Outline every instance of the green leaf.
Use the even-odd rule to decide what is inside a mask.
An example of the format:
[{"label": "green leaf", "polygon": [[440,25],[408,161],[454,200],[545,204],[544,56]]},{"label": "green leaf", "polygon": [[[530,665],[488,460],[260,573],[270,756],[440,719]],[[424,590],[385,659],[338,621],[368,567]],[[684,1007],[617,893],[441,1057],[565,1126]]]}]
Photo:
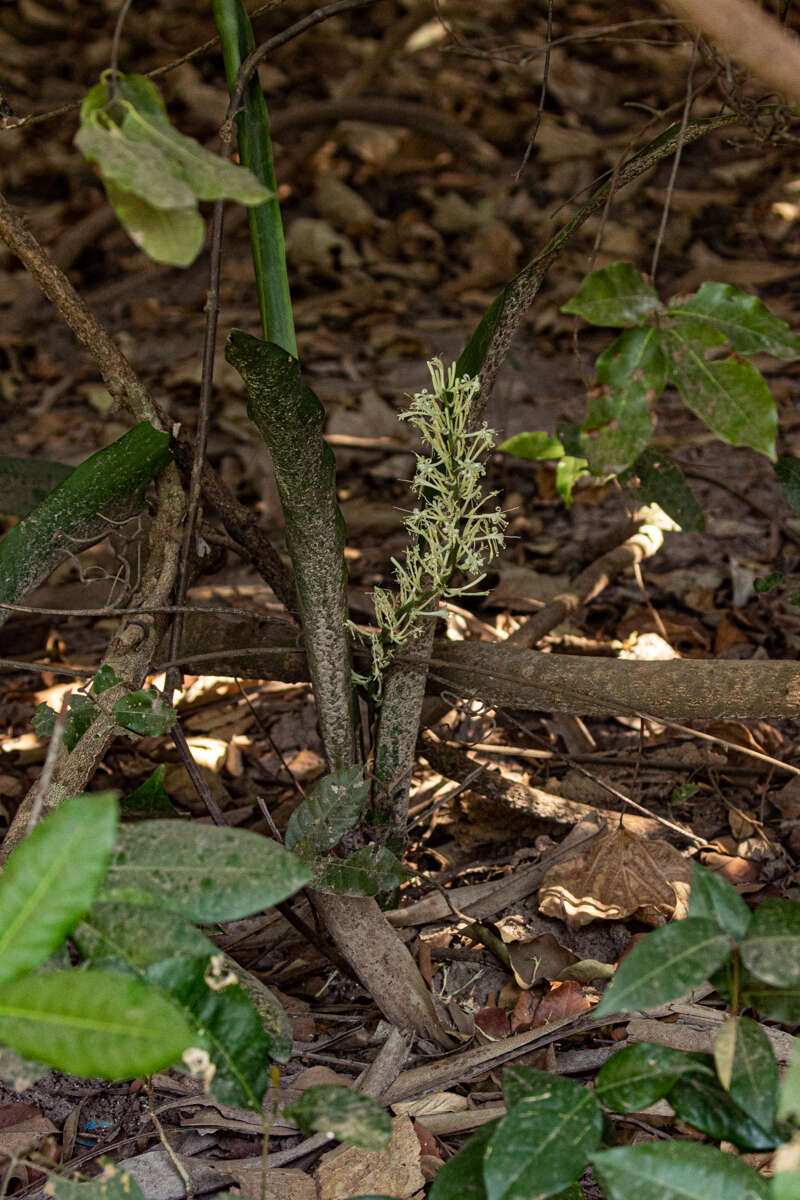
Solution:
[{"label": "green leaf", "polygon": [[734,1102],[766,1130],[771,1130],[776,1117],[778,1085],[779,1081],[778,1068],[772,1045],[760,1025],[750,1018],[733,1016],[728,1018],[720,1028],[715,1038],[714,1055],[719,1080]]},{"label": "green leaf", "polygon": [[117,815],[114,793],[105,792],[70,798],[47,816],[11,854],[0,879],[0,985],[41,964],[60,944],[79,919],[88,911],[105,874],[114,843]]},{"label": "green leaf", "polygon": [[246,830],[201,825],[186,821],[153,820],[122,827],[106,882],[108,888],[135,888],[157,895],[165,906],[198,923],[234,920],[262,910],[284,899],[309,882],[312,876],[306,865],[275,842]]},{"label": "green leaf", "polygon": [[768,898],[760,904],[753,916],[740,949],[742,960],[749,971],[759,979],[777,987],[800,983],[800,902]]},{"label": "green leaf", "polygon": [[722,875],[712,872],[696,863],[691,864],[691,886],[688,916],[702,918],[715,922],[719,929],[730,935],[736,941],[740,941],[746,934],[751,918],[751,913],[745,902],[736,890]]},{"label": "green leaf", "polygon": [[77,692],[70,696],[68,701],[69,711],[64,730],[64,745],[68,752],[71,752],[94,721],[98,710],[95,702],[87,695]]},{"label": "green leaf", "polygon": [[120,683],[121,681],[114,670],[108,664],[104,664],[96,674],[93,679],[91,685],[92,694],[99,695]]},{"label": "green leaf", "polygon": [[680,469],[665,455],[648,448],[637,459],[627,471],[620,475],[620,483],[636,495],[646,504],[656,504],[684,530],[691,532],[701,532],[705,527],[703,514]]},{"label": "green leaf", "polygon": [[498,445],[497,450],[503,452],[508,453],[525,460],[537,461],[563,458],[565,452],[562,443],[557,439],[542,431],[518,434]]},{"label": "green leaf", "polygon": [[616,389],[621,389],[635,377],[654,393],[653,400],[665,389],[667,378],[668,366],[662,343],[661,332],[648,326],[625,330],[595,361],[597,383]]},{"label": "green leaf", "polygon": [[734,286],[716,282],[704,282],[694,297],[677,304],[671,301],[668,307],[668,316],[679,319],[699,319],[721,333],[739,353],[747,355],[763,353],[790,360],[800,358],[800,337],[792,333],[788,324],[772,314],[758,298]]},{"label": "green leaf", "polygon": [[134,193],[123,191],[110,180],[103,180],[107,197],[120,222],[135,245],[155,261],[183,267],[191,264],[201,250],[205,234],[205,226],[196,205],[173,209],[160,209]]},{"label": "green leaf", "polygon": [[[800,1022],[800,983],[792,983],[777,987],[760,980],[742,965],[739,974],[739,1002],[741,1006],[753,1008],[761,1017],[788,1023]],[[709,979],[714,988],[730,1003],[731,999],[730,975],[729,966],[717,972]]]},{"label": "green leaf", "polygon": [[384,846],[366,846],[343,860],[333,858],[316,868],[314,886],[317,890],[355,896],[373,896],[399,886],[407,881],[408,875],[395,855]]},{"label": "green leaf", "polygon": [[780,456],[775,464],[775,472],[787,499],[796,514],[800,515],[800,459],[792,455]]},{"label": "green leaf", "polygon": [[487,1194],[483,1174],[486,1149],[490,1140],[499,1127],[500,1121],[494,1120],[482,1126],[472,1134],[462,1149],[455,1155],[437,1172],[429,1193],[429,1200],[486,1200]]},{"label": "green leaf", "polygon": [[598,1073],[596,1081],[596,1096],[607,1109],[620,1113],[641,1111],[665,1096],[681,1076],[687,1073],[699,1073],[712,1074],[710,1057],[693,1055],[657,1044],[637,1043],[621,1050],[605,1063]]},{"label": "green leaf", "polygon": [[574,297],[562,307],[561,312],[579,314],[592,324],[603,326],[623,326],[639,324],[655,311],[662,311],[663,307],[653,287],[647,283],[641,273],[630,263],[616,262],[587,276]]},{"label": "green leaf", "polygon": [[748,1151],[771,1149],[782,1140],[771,1128],[765,1128],[753,1115],[736,1104],[716,1079],[707,1076],[691,1075],[682,1077],[670,1091],[668,1099],[677,1116],[716,1141],[729,1141],[741,1149]]},{"label": "green leaf", "polygon": [[763,377],[753,364],[734,358],[710,361],[705,358],[706,342],[687,340],[680,329],[672,329],[666,335],[669,351],[670,375],[678,387],[683,403],[703,421],[718,437],[732,445],[745,445],[764,454],[772,460],[776,459],[775,445],[778,423],[774,400]]},{"label": "green leaf", "polygon": [[258,205],[271,198],[272,193],[257,180],[251,171],[204,149],[195,139],[181,134],[164,119],[134,109],[126,115],[122,123],[122,133],[133,145],[140,144],[157,149],[165,158],[169,168],[176,177],[185,180],[190,190],[198,200],[214,200],[224,197],[232,199],[246,205]]},{"label": "green leaf", "polygon": [[145,1196],[132,1176],[106,1161],[103,1176],[90,1181],[80,1182],[59,1178],[51,1173],[45,1192],[56,1200],[145,1200]]},{"label": "green leaf", "polygon": [[795,1037],[794,1042],[794,1052],[788,1069],[783,1079],[779,1095],[778,1110],[778,1116],[784,1118],[800,1116],[800,1043]]},{"label": "green leaf", "polygon": [[[141,508],[144,487],[171,461],[168,434],[154,429],[148,422],[141,422],[111,445],[93,455],[73,471],[25,518],[9,530],[0,542],[0,602],[13,603],[45,579],[67,554],[74,554],[78,543],[90,544],[107,535],[115,522],[130,516]],[[8,614],[0,614],[1,623]]]},{"label": "green leaf", "polygon": [[730,953],[730,938],[720,932],[715,922],[700,918],[688,918],[655,930],[633,948],[620,964],[600,1004],[594,1011],[597,1016],[616,1012],[643,1009],[677,998],[702,983],[723,963]]},{"label": "green leaf", "polygon": [[83,127],[102,114],[116,123],[120,123],[128,110],[125,105],[132,105],[140,111],[149,114],[152,119],[166,119],[166,107],[156,85],[145,75],[134,74],[118,74],[115,81],[115,100],[110,102],[107,82],[105,77],[88,92],[81,105],[80,120]]},{"label": "green leaf", "polygon": [[123,815],[127,817],[164,815],[175,816],[175,810],[163,785],[166,764],[159,764],[147,779],[131,793],[120,801],[120,809]]},{"label": "green leaf", "polygon": [[11,516],[23,517],[45,499],[48,494],[71,474],[74,468],[61,463],[44,460],[0,456],[0,513]]},{"label": "green leaf", "polygon": [[593,1171],[609,1200],[701,1200],[767,1200],[767,1185],[760,1175],[738,1158],[710,1146],[683,1141],[654,1141],[633,1146],[618,1147],[596,1154],[592,1160]]},{"label": "green leaf", "polygon": [[794,1170],[776,1170],[770,1181],[770,1200],[800,1200],[800,1146],[793,1143],[792,1150],[793,1160],[797,1165]]},{"label": "green leaf", "polygon": [[619,473],[631,465],[646,448],[651,440],[653,429],[650,412],[650,403],[653,393],[642,378],[630,378],[618,387],[598,389],[590,394],[587,403],[587,414],[581,428],[580,443],[581,451],[592,474],[600,476]]},{"label": "green leaf", "polygon": [[492,1136],[484,1154],[484,1176],[488,1200],[529,1200],[533,1196],[542,1197],[551,1196],[570,1186],[580,1177],[591,1154],[600,1144],[602,1133],[602,1114],[594,1095],[588,1090],[566,1079],[528,1068],[515,1068],[504,1073],[503,1088],[509,1111]]},{"label": "green leaf", "polygon": [[207,1050],[215,1069],[210,1090],[220,1102],[260,1110],[261,1099],[269,1084],[270,1042],[257,1012],[214,944],[179,915],[162,909],[118,903],[100,903],[77,929],[74,938],[82,954],[94,966],[133,972],[145,984],[158,989],[192,1030],[192,1045]]},{"label": "green leaf", "polygon": [[309,861],[330,852],[355,825],[367,802],[369,788],[363,777],[363,769],[356,765],[324,776],[292,813],[287,824],[285,839],[286,848],[297,852],[300,856]]},{"label": "green leaf", "polygon": [[153,209],[164,210],[196,208],[195,193],[184,179],[175,174],[169,157],[157,146],[142,142],[131,141],[119,126],[113,124],[106,128],[96,123],[82,127],[75,138],[75,144],[87,160],[97,164],[105,182],[111,181],[120,191],[144,198]]},{"label": "green leaf", "polygon": [[109,1079],[120,1079],[149,1074],[173,1065],[192,1043],[192,1031],[167,1001],[138,980],[91,970],[73,970],[28,975],[0,987],[0,1040],[24,1056],[72,1074]]},{"label": "green leaf", "polygon": [[588,465],[584,458],[570,456],[566,456],[557,463],[555,481],[557,490],[568,509],[572,504],[572,491],[579,478],[586,473]]},{"label": "green leaf", "polygon": [[284,1109],[284,1115],[296,1122],[305,1133],[324,1132],[340,1141],[349,1143],[368,1150],[380,1150],[386,1148],[391,1138],[392,1130],[391,1121],[387,1113],[372,1099],[348,1088],[334,1085],[319,1085],[304,1090],[299,1099]]},{"label": "green leaf", "polygon": [[143,736],[159,737],[169,731],[177,718],[176,711],[161,693],[152,687],[146,690],[140,690],[128,693],[115,703],[113,710],[115,718],[123,727]]}]

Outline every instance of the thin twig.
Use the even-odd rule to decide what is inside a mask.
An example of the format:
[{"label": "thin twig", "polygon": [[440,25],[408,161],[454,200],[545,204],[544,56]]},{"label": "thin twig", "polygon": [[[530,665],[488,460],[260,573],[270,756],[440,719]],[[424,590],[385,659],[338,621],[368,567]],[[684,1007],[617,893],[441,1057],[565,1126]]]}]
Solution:
[{"label": "thin twig", "polygon": [[553,0],[548,0],[547,9],[547,23],[545,35],[545,59],[543,67],[543,75],[537,114],[533,127],[529,135],[522,161],[514,177],[514,183],[519,184],[522,174],[530,158],[543,117],[549,80],[551,55],[553,15]]},{"label": "thin twig", "polygon": [[650,272],[651,278],[655,281],[659,258],[669,216],[672,197],[683,148],[683,141],[690,116],[693,94],[693,78],[698,53],[699,35],[694,38],[691,58],[686,77],[686,92],[681,119],[678,140],[674,154],[658,231],[653,251]]}]

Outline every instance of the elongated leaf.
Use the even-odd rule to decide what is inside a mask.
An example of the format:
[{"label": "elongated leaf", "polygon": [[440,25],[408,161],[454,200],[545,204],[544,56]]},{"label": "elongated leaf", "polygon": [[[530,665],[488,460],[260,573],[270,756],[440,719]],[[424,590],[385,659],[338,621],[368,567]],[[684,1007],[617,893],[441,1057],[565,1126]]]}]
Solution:
[{"label": "elongated leaf", "polygon": [[216,1070],[210,1085],[213,1095],[222,1102],[260,1110],[260,1103],[269,1082],[270,1043],[256,1011],[223,960],[214,944],[179,915],[160,909],[117,903],[100,903],[77,929],[74,938],[83,956],[94,966],[133,972],[144,984],[154,987],[168,1000],[192,1031],[192,1045],[207,1050]]},{"label": "elongated leaf", "polygon": [[310,881],[311,873],[299,859],[268,839],[246,830],[205,826],[184,821],[154,820],[122,828],[107,879],[107,888],[135,888],[157,895],[165,906],[198,923],[233,920],[264,909],[287,897]]},{"label": "elongated leaf", "polygon": [[565,452],[562,443],[557,439],[542,431],[517,434],[498,445],[497,450],[528,460],[535,461],[563,458]]},{"label": "elongated leaf", "polygon": [[667,331],[670,375],[679,389],[683,403],[693,412],[719,437],[730,444],[748,446],[764,454],[772,460],[776,460],[775,443],[778,424],[775,404],[762,375],[751,363],[734,358],[710,361],[705,358],[706,342],[687,340],[680,328]]},{"label": "elongated leaf", "polygon": [[555,481],[557,490],[567,508],[571,507],[572,499],[572,490],[579,479],[586,473],[588,465],[585,459],[581,457],[566,456],[557,463]]},{"label": "elongated leaf", "polygon": [[135,193],[122,190],[110,180],[103,180],[107,197],[117,217],[135,245],[155,261],[177,266],[188,266],[193,262],[203,245],[205,226],[195,203],[184,208],[160,209]]},{"label": "elongated leaf", "polygon": [[145,1200],[145,1196],[132,1176],[108,1163],[102,1177],[86,1182],[80,1182],[59,1178],[51,1174],[46,1191],[48,1195],[52,1195],[55,1200]]},{"label": "elongated leaf", "polygon": [[768,899],[761,903],[754,914],[740,948],[742,959],[749,971],[760,980],[778,987],[800,983],[800,903],[788,900]]},{"label": "elongated leaf", "polygon": [[[273,160],[268,113],[258,73],[253,73],[245,90],[242,108],[236,116],[240,160],[272,194],[272,198],[263,204],[248,210],[253,261],[264,340],[273,342],[297,358],[297,349],[287,271],[284,238]],[[212,0],[212,8],[219,33],[228,88],[233,92],[242,63],[255,47],[255,39],[247,10],[241,0]]]},{"label": "elongated leaf", "polygon": [[105,128],[95,122],[83,127],[75,137],[75,143],[87,160],[97,163],[104,179],[112,181],[122,192],[134,194],[143,198],[155,209],[178,209],[195,208],[195,194],[187,182],[174,173],[170,159],[158,146],[143,142],[131,142],[116,124]]},{"label": "elongated leaf", "polygon": [[677,304],[670,302],[668,312],[670,317],[681,319],[699,319],[722,333],[735,350],[742,354],[766,353],[779,358],[792,360],[800,357],[800,337],[792,333],[788,324],[772,314],[758,298],[731,285],[707,281],[702,284],[696,295]]},{"label": "elongated leaf", "polygon": [[783,1118],[800,1116],[800,1041],[795,1037],[793,1055],[788,1069],[783,1079],[780,1091],[778,1107],[778,1115]]},{"label": "elongated leaf", "polygon": [[721,931],[728,933],[734,940],[739,941],[745,936],[751,920],[751,913],[745,902],[733,886],[721,875],[710,871],[696,863],[692,863],[691,874],[691,888],[688,915],[714,921]]},{"label": "elongated leaf", "polygon": [[710,1146],[687,1142],[655,1141],[634,1146],[619,1147],[596,1154],[592,1159],[594,1173],[609,1200],[695,1200],[767,1200],[767,1185],[760,1175],[740,1159]]},{"label": "elongated leaf", "polygon": [[693,1055],[657,1044],[637,1043],[619,1051],[599,1071],[596,1082],[596,1094],[599,1101],[610,1110],[623,1113],[641,1111],[665,1096],[681,1076],[687,1073],[698,1073],[713,1076],[710,1056]]},{"label": "elongated leaf", "polygon": [[290,1119],[295,1121],[305,1133],[326,1132],[339,1140],[370,1150],[385,1149],[391,1138],[392,1129],[390,1118],[383,1108],[370,1098],[348,1088],[334,1085],[320,1085],[307,1088],[296,1101],[284,1109],[284,1114]]},{"label": "elongated leaf", "polygon": [[779,1078],[776,1058],[771,1044],[761,1026],[749,1017],[728,1017],[717,1033],[714,1048],[714,1054],[719,1080],[734,1102],[745,1112],[749,1114],[767,1131],[771,1130],[776,1117]]},{"label": "elongated leaf", "polygon": [[0,987],[0,1041],[27,1057],[76,1075],[114,1079],[150,1074],[174,1064],[192,1043],[192,1031],[170,1003],[138,980],[92,970],[72,970],[28,975]]},{"label": "elongated leaf", "polygon": [[660,331],[650,327],[640,327],[624,331],[597,359],[595,366],[597,382],[615,389],[621,389],[634,378],[639,379],[647,388],[652,390],[654,399],[661,393],[666,385],[668,366]]},{"label": "elongated leaf", "polygon": [[685,531],[702,531],[705,527],[704,516],[680,469],[665,455],[648,448],[637,459],[627,471],[620,475],[620,482],[647,504],[656,504]]},{"label": "elongated leaf", "polygon": [[[25,518],[7,532],[0,543],[0,602],[14,603],[45,579],[68,552],[73,553],[81,543],[90,544],[106,535],[111,528],[108,518],[118,522],[141,508],[143,488],[171,461],[167,435],[143,421],[105,449],[93,455],[72,472]],[[0,625],[9,614],[0,609]]]},{"label": "elongated leaf", "polygon": [[346,833],[355,826],[367,802],[369,789],[360,766],[352,766],[340,771],[331,773],[320,780],[309,794],[292,813],[286,828],[285,843],[287,849],[294,850],[308,861],[332,850]]},{"label": "elongated leaf", "polygon": [[700,918],[687,918],[656,930],[636,945],[621,963],[599,1006],[595,1011],[597,1016],[615,1012],[642,1009],[677,998],[692,988],[701,984],[725,961],[730,951],[730,938],[720,932],[715,922]]},{"label": "elongated leaf", "polygon": [[121,123],[125,116],[129,105],[149,115],[152,120],[167,119],[166,106],[157,87],[146,75],[133,74],[118,74],[115,83],[115,99],[110,102],[107,82],[104,79],[89,90],[81,104],[80,119],[82,127],[103,116],[117,124]]},{"label": "elongated leaf", "polygon": [[579,314],[593,324],[603,326],[624,326],[638,324],[653,312],[662,310],[662,305],[652,285],[648,284],[640,272],[630,263],[616,262],[587,276],[575,296],[562,307],[561,312]]},{"label": "elongated leaf", "polygon": [[598,393],[591,393],[587,403],[587,416],[581,428],[580,449],[592,474],[597,475],[617,474],[631,465],[647,447],[652,437],[653,429],[650,413],[650,403],[654,392],[642,378],[629,378],[617,387],[603,389]]},{"label": "elongated leaf", "polygon": [[71,474],[74,468],[61,463],[42,460],[0,456],[0,513],[12,516],[23,517],[45,499],[48,494]]},{"label": "elongated leaf", "polygon": [[399,886],[407,881],[408,875],[395,855],[385,847],[367,846],[355,852],[346,859],[330,859],[316,870],[314,880],[315,889],[339,894],[370,897]]},{"label": "elongated leaf", "polygon": [[227,341],[226,358],[244,378],[248,395],[248,414],[258,427],[272,457],[281,502],[286,520],[286,543],[294,566],[306,649],[314,685],[323,740],[333,770],[350,764],[353,757],[353,729],[349,716],[351,705],[351,673],[345,629],[348,611],[344,554],[344,524],[336,496],[334,455],[322,436],[325,413],[319,400],[302,381],[298,360],[275,344],[262,342],[241,331],[234,330]]},{"label": "elongated leaf", "polygon": [[602,1132],[602,1114],[593,1093],[566,1079],[543,1072],[517,1068],[513,1073],[505,1072],[503,1084],[507,1102],[514,1103],[491,1138],[484,1154],[484,1177],[488,1200],[530,1200],[531,1196],[551,1196],[570,1186],[580,1177],[591,1154],[600,1144]]},{"label": "elongated leaf", "polygon": [[114,793],[107,792],[74,797],[49,814],[11,855],[0,879],[0,985],[41,964],[60,944],[79,919],[87,912],[104,877],[114,844],[117,816]]},{"label": "elongated leaf", "polygon": [[489,1142],[501,1123],[495,1120],[490,1122],[476,1130],[470,1137],[465,1146],[437,1172],[430,1191],[429,1200],[486,1200],[487,1194],[483,1174],[485,1154]]},{"label": "elongated leaf", "polygon": [[782,1139],[773,1129],[762,1126],[754,1116],[735,1103],[717,1080],[705,1076],[691,1075],[682,1077],[669,1092],[669,1101],[677,1116],[714,1140],[731,1142],[742,1150],[751,1151],[773,1149]]}]

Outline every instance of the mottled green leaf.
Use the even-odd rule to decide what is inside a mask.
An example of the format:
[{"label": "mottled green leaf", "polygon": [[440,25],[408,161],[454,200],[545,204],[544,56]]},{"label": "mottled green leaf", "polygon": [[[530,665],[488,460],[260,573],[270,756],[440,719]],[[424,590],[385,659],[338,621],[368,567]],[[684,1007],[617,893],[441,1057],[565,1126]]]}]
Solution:
[{"label": "mottled green leaf", "polygon": [[684,1073],[713,1074],[710,1056],[693,1055],[658,1044],[638,1043],[624,1048],[612,1057],[599,1071],[596,1082],[596,1094],[599,1101],[610,1110],[623,1113],[641,1111],[665,1096]]},{"label": "mottled green leaf", "polygon": [[721,1026],[715,1038],[714,1055],[719,1081],[739,1108],[751,1116],[767,1131],[771,1130],[776,1117],[778,1085],[779,1081],[777,1061],[771,1044],[761,1026],[750,1018],[731,1016]]},{"label": "mottled green leaf", "polygon": [[714,1147],[683,1141],[653,1141],[643,1144],[613,1148],[594,1155],[592,1161],[593,1170],[608,1200],[730,1200],[768,1200],[767,1184],[758,1173],[734,1155],[723,1153]]},{"label": "mottled green leaf", "polygon": [[600,1144],[602,1133],[602,1113],[592,1092],[564,1078],[528,1068],[516,1068],[504,1074],[503,1087],[509,1111],[492,1136],[484,1154],[484,1176],[488,1200],[529,1200],[533,1196],[551,1196],[572,1185],[581,1175],[591,1154]]},{"label": "mottled green leaf", "polygon": [[628,470],[620,475],[620,483],[640,498],[644,504],[656,504],[683,529],[690,532],[701,532],[705,527],[703,514],[680,469],[663,453],[648,448],[637,459]]},{"label": "mottled green leaf", "polygon": [[637,324],[645,320],[651,313],[662,310],[662,305],[652,285],[648,284],[640,272],[630,263],[616,262],[587,276],[583,281],[576,295],[562,307],[561,312],[579,314],[593,324],[603,326],[625,326]]},{"label": "mottled green leaf", "polygon": [[740,946],[742,960],[749,971],[759,979],[777,987],[800,983],[800,902],[777,899],[767,899],[760,904],[753,915],[745,937]]},{"label": "mottled green leaf", "polygon": [[793,1117],[800,1117],[800,1041],[795,1037],[794,1042],[794,1052],[788,1070],[784,1076],[780,1090],[778,1108],[778,1115],[782,1118]]},{"label": "mottled green leaf", "polygon": [[680,329],[672,329],[665,335],[669,349],[669,373],[679,390],[683,403],[703,421],[718,437],[732,445],[748,446],[775,461],[775,441],[778,425],[775,403],[763,377],[753,364],[733,357],[723,360],[708,360],[705,356],[706,343],[686,339]]},{"label": "mottled green leaf", "polygon": [[284,1115],[295,1121],[305,1133],[325,1132],[332,1137],[368,1150],[380,1150],[386,1148],[391,1138],[391,1120],[385,1110],[372,1099],[348,1088],[335,1085],[318,1085],[304,1090],[299,1098],[284,1109]]},{"label": "mottled green leaf", "polygon": [[656,397],[665,389],[667,378],[667,360],[663,349],[661,332],[651,327],[639,327],[625,331],[596,359],[595,368],[598,383],[617,389],[624,387],[633,378],[638,378]]},{"label": "mottled green leaf", "polygon": [[688,916],[704,918],[716,923],[720,930],[730,935],[734,940],[739,941],[745,936],[751,919],[751,913],[745,902],[737,891],[722,875],[712,872],[696,863],[691,864],[691,887]]},{"label": "mottled green leaf", "polygon": [[789,503],[795,512],[800,516],[800,459],[792,455],[787,455],[779,457],[775,465],[775,472]]},{"label": "mottled green leaf", "polygon": [[169,731],[177,718],[177,713],[164,696],[152,688],[130,692],[117,701],[113,709],[115,718],[123,727],[143,736],[158,737]]},{"label": "mottled green leaf", "polygon": [[248,830],[203,825],[187,821],[153,820],[122,827],[106,882],[108,889],[135,888],[157,895],[165,906],[199,923],[233,920],[264,909],[287,897],[310,881],[311,875],[307,866],[277,843]]},{"label": "mottled green leaf", "polygon": [[367,802],[369,788],[363,777],[363,769],[356,765],[324,776],[291,814],[286,828],[285,843],[287,849],[296,851],[300,856],[309,861],[321,855],[329,853],[355,825]]},{"label": "mottled green leaf", "polygon": [[621,963],[599,1006],[595,1011],[598,1016],[614,1012],[644,1009],[679,997],[692,988],[701,984],[723,963],[730,953],[730,938],[720,930],[714,921],[700,918],[687,918],[655,930],[633,948]]},{"label": "mottled green leaf", "polygon": [[766,1128],[749,1112],[739,1107],[716,1079],[707,1076],[691,1075],[681,1077],[669,1093],[669,1102],[677,1116],[715,1141],[729,1141],[741,1149],[748,1151],[771,1149],[782,1139],[770,1128]]},{"label": "mottled green leaf", "polygon": [[746,355],[765,353],[784,359],[797,359],[800,355],[800,337],[792,333],[788,324],[772,314],[760,299],[732,285],[708,281],[703,283],[695,296],[679,303],[669,302],[668,316],[679,319],[701,320],[715,329],[729,341],[734,350]]},{"label": "mottled green leaf", "polygon": [[590,393],[587,403],[587,415],[581,427],[580,448],[591,473],[598,476],[617,474],[629,467],[648,446],[653,432],[650,410],[652,390],[643,379],[631,377],[615,387],[604,387]]},{"label": "mottled green leaf", "polygon": [[315,870],[314,887],[318,890],[356,896],[373,896],[399,886],[407,881],[408,875],[395,855],[385,847],[367,846],[344,859],[330,859]]}]

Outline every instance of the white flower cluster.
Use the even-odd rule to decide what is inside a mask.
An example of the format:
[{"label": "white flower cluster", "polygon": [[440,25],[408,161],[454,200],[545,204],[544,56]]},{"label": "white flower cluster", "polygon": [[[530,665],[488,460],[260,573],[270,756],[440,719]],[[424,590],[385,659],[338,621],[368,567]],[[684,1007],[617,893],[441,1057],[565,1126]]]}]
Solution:
[{"label": "white flower cluster", "polygon": [[[496,496],[496,491],[484,496],[480,484],[485,471],[482,459],[494,444],[494,432],[484,424],[476,431],[469,428],[470,411],[480,386],[478,378],[458,377],[453,363],[446,374],[442,361],[435,359],[428,363],[434,393],[425,389],[415,394],[408,410],[399,416],[415,425],[431,452],[429,457],[418,456],[412,489],[421,502],[403,523],[414,539],[403,564],[392,558],[398,589],[392,593],[377,587],[373,592],[378,632],[357,631],[371,644],[373,661],[370,676],[356,676],[357,682],[373,685],[379,694],[382,676],[396,649],[408,641],[421,617],[440,615],[439,602],[458,596],[481,594],[472,589],[484,576],[485,568],[503,548],[506,519],[499,506],[494,512],[482,511],[484,504]],[[470,579],[457,587],[450,582],[457,571]]]}]

